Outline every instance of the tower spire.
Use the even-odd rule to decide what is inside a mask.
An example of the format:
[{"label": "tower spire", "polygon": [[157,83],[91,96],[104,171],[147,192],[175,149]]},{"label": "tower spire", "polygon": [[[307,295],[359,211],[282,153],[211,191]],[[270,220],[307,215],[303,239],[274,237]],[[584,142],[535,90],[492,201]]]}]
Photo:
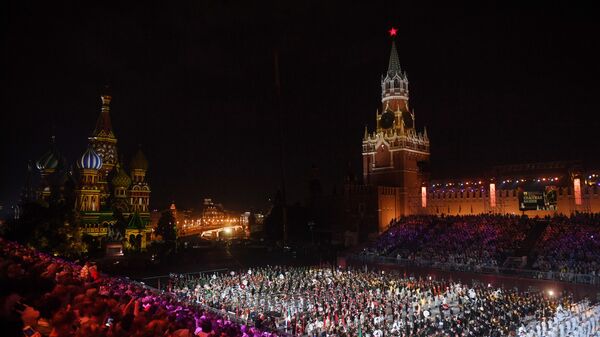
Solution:
[{"label": "tower spire", "polygon": [[399,107],[404,112],[408,111],[408,101],[409,95],[408,84],[408,80],[401,68],[397,49],[395,41],[395,37],[397,33],[397,29],[393,28],[389,30],[389,32],[391,39],[391,49],[387,71],[382,77],[381,83],[382,93],[382,104],[386,111],[388,104],[393,112],[395,110]]},{"label": "tower spire", "polygon": [[397,50],[396,45],[394,40],[392,40],[392,46],[389,61],[388,69],[388,73],[391,77],[392,76],[397,73],[401,75],[401,69]]},{"label": "tower spire", "polygon": [[106,85],[101,95],[102,105],[100,116],[98,118],[94,132],[92,136],[101,137],[109,137],[114,138],[114,134],[112,129],[112,125],[110,115],[110,104],[112,97],[109,91],[109,87],[110,86]]}]

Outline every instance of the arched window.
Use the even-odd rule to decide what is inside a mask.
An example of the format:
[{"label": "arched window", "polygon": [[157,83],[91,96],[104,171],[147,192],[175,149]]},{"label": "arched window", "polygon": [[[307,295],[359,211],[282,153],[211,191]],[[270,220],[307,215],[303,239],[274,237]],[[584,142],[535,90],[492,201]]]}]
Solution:
[{"label": "arched window", "polygon": [[385,144],[381,144],[377,149],[375,156],[375,166],[378,167],[386,167],[391,165],[391,154],[388,148]]}]

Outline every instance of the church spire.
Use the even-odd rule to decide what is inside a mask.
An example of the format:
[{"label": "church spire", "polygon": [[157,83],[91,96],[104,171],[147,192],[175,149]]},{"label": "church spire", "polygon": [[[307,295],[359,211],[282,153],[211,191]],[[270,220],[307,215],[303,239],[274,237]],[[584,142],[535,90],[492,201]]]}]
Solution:
[{"label": "church spire", "polygon": [[109,87],[106,85],[101,96],[102,104],[101,112],[98,118],[95,129],[94,128],[93,136],[98,137],[102,137],[115,138],[112,128],[112,125],[110,117],[110,104],[112,97],[109,92]]}]

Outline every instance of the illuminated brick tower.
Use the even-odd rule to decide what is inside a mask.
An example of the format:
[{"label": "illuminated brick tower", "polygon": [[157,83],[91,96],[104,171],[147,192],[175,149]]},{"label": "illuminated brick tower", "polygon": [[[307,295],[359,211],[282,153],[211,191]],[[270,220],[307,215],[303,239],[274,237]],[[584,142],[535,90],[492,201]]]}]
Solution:
[{"label": "illuminated brick tower", "polygon": [[108,184],[108,175],[111,173],[117,162],[117,140],[113,131],[110,115],[110,103],[112,98],[106,89],[105,92],[101,95],[102,105],[100,116],[98,118],[95,129],[89,139],[90,143],[95,151],[102,158],[102,167],[99,172],[99,179],[98,186],[100,190],[101,204],[104,206],[110,194],[110,190]]},{"label": "illuminated brick tower", "polygon": [[[415,124],[415,112],[409,108],[409,84],[406,73],[401,70],[396,45],[393,40],[387,73],[382,75],[381,85],[382,95],[382,107],[376,111],[376,130],[371,133],[365,128],[362,146],[364,184],[376,187],[378,195],[379,231],[383,231],[392,219],[404,215],[418,213],[420,205],[420,191],[423,180],[422,163],[428,162],[430,153],[427,132],[417,132]],[[395,36],[397,30],[391,29],[389,35]]]}]

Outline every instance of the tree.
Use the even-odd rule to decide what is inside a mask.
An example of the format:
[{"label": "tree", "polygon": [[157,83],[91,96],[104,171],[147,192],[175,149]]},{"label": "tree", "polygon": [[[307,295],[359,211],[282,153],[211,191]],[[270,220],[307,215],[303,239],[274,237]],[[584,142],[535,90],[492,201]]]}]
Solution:
[{"label": "tree", "polygon": [[76,257],[82,253],[85,249],[81,237],[79,229],[79,220],[75,211],[64,203],[60,203],[52,202],[46,205],[36,202],[30,202],[22,205],[23,211],[22,216],[10,226],[10,230],[7,234],[8,238],[22,243],[31,245],[40,250],[69,257]]},{"label": "tree", "polygon": [[174,243],[176,239],[177,234],[176,233],[176,226],[175,228],[176,221],[171,211],[167,209],[167,211],[162,212],[161,216],[158,222],[156,230],[156,234],[161,237],[162,241],[169,243]]}]

